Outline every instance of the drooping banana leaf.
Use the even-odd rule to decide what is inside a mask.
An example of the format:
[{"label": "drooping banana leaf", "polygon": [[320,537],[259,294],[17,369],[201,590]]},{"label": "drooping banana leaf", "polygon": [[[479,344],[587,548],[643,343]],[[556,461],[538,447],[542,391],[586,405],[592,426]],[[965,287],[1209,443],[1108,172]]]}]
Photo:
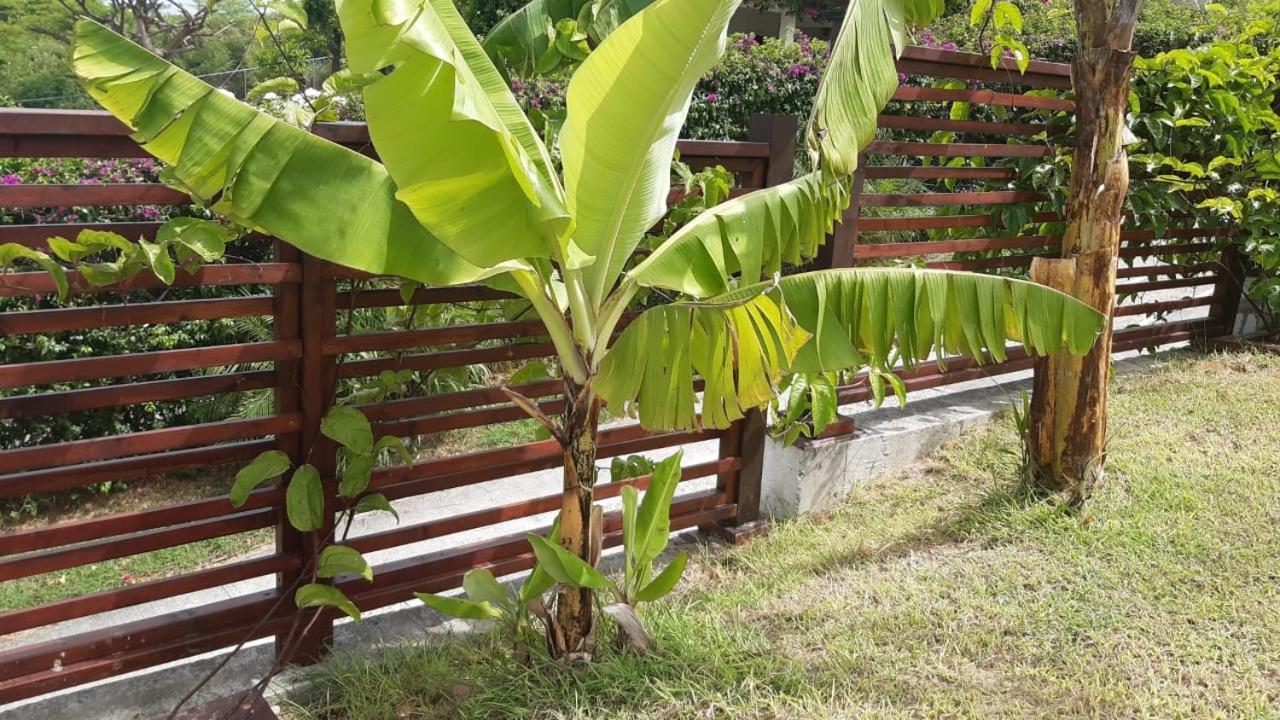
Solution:
[{"label": "drooping banana leaf", "polygon": [[983,361],[986,352],[998,362],[1005,359],[1006,342],[1023,342],[1031,353],[1042,355],[1066,350],[1081,356],[1092,346],[1105,318],[1086,304],[1050,288],[1028,281],[964,272],[900,268],[850,268],[803,273],[780,278],[779,284],[787,309],[810,338],[796,356],[792,369],[799,372],[821,372],[869,366],[885,369],[892,352],[908,369],[936,355],[962,354]]},{"label": "drooping banana leaf", "polygon": [[702,213],[677,231],[647,258],[627,274],[641,286],[667,288],[698,298],[705,298],[728,292],[732,276],[737,275],[739,285],[748,285],[779,272],[783,262],[798,265],[814,256],[849,203],[849,191],[846,182],[823,180],[821,173],[814,172],[783,184],[755,191],[723,203]]},{"label": "drooping banana leaf", "polygon": [[567,116],[560,140],[569,206],[577,224],[574,241],[583,254],[597,258],[587,272],[587,288],[597,307],[645,232],[665,214],[672,154],[696,83],[713,65],[724,50],[726,26],[740,0],[659,0],[623,24],[590,54],[571,80],[567,93]]},{"label": "drooping banana leaf", "polygon": [[[613,413],[637,417],[645,428],[725,427],[743,416],[743,409],[760,406],[774,398],[777,381],[808,338],[785,310],[780,293],[772,285],[760,284],[700,302],[679,302],[650,308],[633,320],[604,357],[594,384],[596,394],[606,402]],[[704,379],[700,418],[694,387],[694,376]]]},{"label": "drooping banana leaf", "polygon": [[469,263],[433,237],[395,197],[396,185],[378,162],[276,120],[237,101],[91,20],[77,21],[72,68],[92,97],[135,131],[135,137],[147,151],[171,167],[175,176],[194,196],[230,218],[280,238],[317,257],[369,272],[398,275],[441,286],[475,281],[508,269],[500,266],[481,268]]},{"label": "drooping banana leaf", "polygon": [[564,194],[545,148],[504,81],[465,24],[450,0],[343,0],[338,4],[350,68],[356,74],[382,73],[381,77],[363,88],[370,135],[386,167],[399,188],[397,195],[429,231],[470,262],[485,266],[516,259],[542,257],[561,258],[570,225]]},{"label": "drooping banana leaf", "polygon": [[[603,358],[594,388],[614,413],[636,416],[650,429],[725,428],[749,408],[760,407],[774,397],[778,381],[785,372],[815,372],[888,366],[894,356],[910,368],[933,357],[959,353],[983,360],[986,352],[997,361],[1004,359],[1006,342],[1023,342],[1030,353],[1047,354],[1066,348],[1077,355],[1088,352],[1105,318],[1090,307],[1050,288],[1021,280],[969,273],[893,268],[858,268],[804,273],[739,289],[704,301],[679,302],[650,309],[634,319]],[[700,409],[693,388],[695,374],[705,382]]]},{"label": "drooping banana leaf", "polygon": [[903,0],[851,0],[814,101],[806,135],[806,143],[815,166],[820,167],[829,179],[852,175],[857,167],[858,155],[875,137],[877,115],[891,98],[898,85],[895,50],[886,3],[901,9]]}]

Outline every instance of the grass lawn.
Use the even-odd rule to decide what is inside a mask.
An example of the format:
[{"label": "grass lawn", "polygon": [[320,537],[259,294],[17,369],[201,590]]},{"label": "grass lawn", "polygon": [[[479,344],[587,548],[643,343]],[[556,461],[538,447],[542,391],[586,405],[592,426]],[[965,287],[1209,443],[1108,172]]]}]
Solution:
[{"label": "grass lawn", "polygon": [[1051,502],[1030,500],[1016,491],[1015,437],[1008,420],[969,435],[908,472],[876,481],[829,515],[788,522],[737,551],[713,546],[701,550],[677,594],[642,611],[660,648],[645,658],[612,652],[592,666],[565,670],[543,660],[527,671],[515,668],[499,637],[481,632],[452,643],[386,648],[376,659],[342,655],[323,665],[288,718],[793,718],[1280,717],[1280,359],[1246,355],[1178,359],[1156,373],[1122,379],[1114,395],[1109,482],[1082,515]]}]

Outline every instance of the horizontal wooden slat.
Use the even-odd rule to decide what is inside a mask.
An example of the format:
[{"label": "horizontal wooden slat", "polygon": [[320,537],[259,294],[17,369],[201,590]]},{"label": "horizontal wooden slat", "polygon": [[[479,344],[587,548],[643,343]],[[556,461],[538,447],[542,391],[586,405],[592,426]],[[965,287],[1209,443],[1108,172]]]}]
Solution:
[{"label": "horizontal wooden slat", "polygon": [[43,158],[144,158],[149,156],[137,143],[127,137],[100,137],[61,135],[56,134],[44,135],[10,135],[0,134],[0,157]]},{"label": "horizontal wooden slat", "polygon": [[339,369],[339,377],[344,379],[376,375],[384,370],[428,370],[477,364],[551,357],[555,354],[554,346],[549,343],[507,345],[490,348],[451,350],[422,354],[404,355],[400,357],[344,362]]},{"label": "horizontal wooden slat", "polygon": [[950,89],[910,86],[899,86],[893,96],[893,100],[909,102],[965,102],[978,104],[1065,111],[1074,111],[1074,102],[1068,99],[1040,97],[1014,93],[999,92],[983,89]]},{"label": "horizontal wooden slat", "polygon": [[269,296],[237,297],[116,305],[107,305],[0,313],[0,334],[14,335],[78,330],[129,325],[154,324],[271,315],[273,311],[273,299]]},{"label": "horizontal wooden slat", "polygon": [[253,578],[296,569],[301,563],[297,557],[271,556],[246,560],[226,565],[209,568],[173,577],[157,579],[120,588],[66,599],[31,608],[0,613],[0,636],[11,633],[151,602],[162,599],[223,586]]},{"label": "horizontal wooden slat", "polygon": [[1218,281],[1218,277],[1215,275],[1186,278],[1180,278],[1134,283],[1117,284],[1116,295],[1127,295],[1131,294],[1214,284]]},{"label": "horizontal wooden slat", "polygon": [[128,137],[131,133],[128,127],[108,112],[97,110],[50,109],[39,108],[6,108],[0,114],[0,135],[76,135]]},{"label": "horizontal wooden slat", "polygon": [[1155,257],[1172,255],[1205,253],[1215,249],[1215,245],[1211,243],[1184,243],[1182,244],[1145,245],[1121,247],[1118,257],[1125,258]]},{"label": "horizontal wooden slat", "polygon": [[1142,315],[1167,312],[1212,305],[1215,300],[1210,296],[1195,298],[1187,298],[1175,300],[1126,305],[1122,305],[1115,308],[1112,315],[1117,317]]},{"label": "horizontal wooden slat", "polygon": [[976,271],[989,270],[1001,268],[1008,268],[1029,267],[1035,257],[1048,255],[1047,251],[1042,253],[988,258],[983,258],[960,260],[932,261],[925,263],[925,268],[934,269]]},{"label": "horizontal wooden slat", "polygon": [[128,355],[80,358],[0,366],[0,388],[47,385],[55,383],[94,380],[103,378],[137,376],[223,366],[294,359],[301,358],[301,345],[299,341],[269,341],[264,342],[139,353]]},{"label": "horizontal wooden slat", "polygon": [[340,355],[345,353],[400,350],[440,345],[491,340],[541,337],[546,335],[545,327],[539,319],[529,321],[488,323],[468,325],[446,326],[418,330],[381,332],[352,335],[341,335],[325,341],[322,348],[325,355]]},{"label": "horizontal wooden slat", "polygon": [[97,543],[41,552],[0,561],[0,581],[9,580],[62,570],[186,544],[250,531],[274,525],[277,514],[276,508],[265,508],[233,516],[198,522],[173,528],[151,531]]},{"label": "horizontal wooden slat", "polygon": [[225,420],[216,422],[167,428],[92,439],[79,440],[0,451],[0,473],[8,473],[116,459],[129,456],[160,452],[286,433],[297,430],[301,421],[298,413],[258,418]]},{"label": "horizontal wooden slat", "polygon": [[1057,74],[1020,73],[1017,68],[1008,68],[992,69],[989,64],[985,67],[977,65],[959,65],[946,62],[936,62],[925,60],[900,59],[897,63],[898,72],[916,76],[925,76],[943,78],[950,78],[1024,87],[1070,90],[1071,86],[1071,79]]},{"label": "horizontal wooden slat", "polygon": [[149,205],[186,205],[192,202],[189,196],[164,185],[151,183],[119,183],[98,185],[28,184],[0,186],[0,208],[19,209],[80,206]]},{"label": "horizontal wooden slat", "polygon": [[275,371],[254,371],[250,372],[216,374],[206,376],[121,384],[75,390],[21,395],[0,398],[0,419],[24,419],[143,403],[168,401],[271,388],[275,382]]},{"label": "horizontal wooden slat", "polygon": [[921,242],[872,244],[867,242],[854,246],[854,259],[907,257],[960,252],[972,252],[1011,249],[1021,249],[1056,245],[1061,239],[1057,236],[1034,235],[1003,238],[976,238]]},{"label": "horizontal wooden slat", "polygon": [[[402,436],[419,436],[454,430],[489,426],[530,419],[528,415],[521,409],[513,405],[449,413],[420,418],[385,422],[377,425],[376,430],[382,434]],[[543,413],[553,417],[561,413],[564,407],[563,399],[538,402],[538,407]]]},{"label": "horizontal wooden slat", "polygon": [[[991,63],[989,54],[910,45],[903,49],[900,58],[906,60],[929,62],[968,67],[991,69]],[[1019,68],[1015,59],[1011,57],[1003,57],[998,60],[998,67],[1004,71],[1037,75],[1045,75],[1060,78],[1071,78],[1070,64],[1035,60],[1030,60],[1025,68]]]},{"label": "horizontal wooden slat", "polygon": [[906,141],[874,141],[866,148],[866,154],[871,155],[925,156],[934,157],[1046,157],[1054,154],[1054,148],[1043,145],[1024,145],[969,143],[937,143]]},{"label": "horizontal wooden slat", "polygon": [[434,288],[418,288],[408,303],[404,302],[398,289],[358,291],[354,293],[342,292],[337,294],[335,306],[338,311],[378,307],[391,307],[405,305],[420,305],[504,300],[516,298],[513,294],[478,285],[467,285],[463,286]]},{"label": "horizontal wooden slat", "polygon": [[879,128],[903,129],[930,132],[940,131],[967,134],[1031,135],[1047,131],[1047,126],[1037,123],[1026,123],[968,120],[958,120],[920,116],[881,114],[876,121]]},{"label": "horizontal wooden slat", "polygon": [[1221,265],[1217,263],[1201,263],[1188,265],[1164,264],[1117,268],[1117,278],[1148,277],[1157,277],[1163,275],[1186,275],[1213,271],[1221,269]]},{"label": "horizontal wooden slat", "polygon": [[[97,287],[86,281],[79,272],[68,272],[70,291],[78,294],[115,293],[139,290],[157,290],[174,287],[249,285],[275,285],[299,282],[301,275],[299,266],[287,263],[274,263],[207,265],[190,274],[179,270],[172,285],[168,287],[151,273],[140,273],[127,280],[108,287]],[[46,272],[38,272],[0,273],[0,296],[20,296],[51,295],[58,291],[52,277]]]},{"label": "horizontal wooden slat", "polygon": [[[508,403],[510,399],[499,387],[479,389],[406,398],[362,405],[358,407],[371,421],[378,422],[408,418],[434,413]],[[547,380],[534,383],[519,385],[509,388],[527,397],[534,399],[563,393],[563,382],[559,380]]]},{"label": "horizontal wooden slat", "polygon": [[919,179],[923,180],[956,179],[1009,180],[1016,178],[1016,168],[992,168],[917,166],[869,166],[864,169],[866,179]]},{"label": "horizontal wooden slat", "polygon": [[12,497],[30,494],[55,492],[110,481],[129,480],[183,470],[202,469],[250,460],[262,452],[276,447],[272,439],[224,444],[210,447],[141,456],[123,459],[39,470],[0,477],[0,497]]},{"label": "horizontal wooden slat", "polygon": [[[860,219],[858,223],[859,232],[870,232],[959,228],[1002,227],[1002,221],[998,215],[979,214],[981,215],[947,215],[904,217],[865,217]],[[1031,214],[1030,223],[1054,222],[1062,219],[1057,214],[1049,212]]]},{"label": "horizontal wooden slat", "polygon": [[985,192],[923,193],[880,194],[870,193],[859,196],[859,204],[863,207],[913,207],[979,205],[1044,202],[1047,198],[1043,194],[1035,192],[1017,191],[989,191]]},{"label": "horizontal wooden slat", "polygon": [[47,249],[47,239],[51,237],[61,237],[65,239],[74,239],[82,230],[94,230],[117,233],[131,240],[142,238],[152,240],[163,223],[152,221],[132,222],[74,223],[8,225],[0,226],[0,243],[14,243],[34,248]]},{"label": "horizontal wooden slat", "polygon": [[679,140],[676,148],[680,152],[682,161],[689,162],[690,158],[751,158],[766,159],[770,157],[769,150],[769,143],[762,142]]}]

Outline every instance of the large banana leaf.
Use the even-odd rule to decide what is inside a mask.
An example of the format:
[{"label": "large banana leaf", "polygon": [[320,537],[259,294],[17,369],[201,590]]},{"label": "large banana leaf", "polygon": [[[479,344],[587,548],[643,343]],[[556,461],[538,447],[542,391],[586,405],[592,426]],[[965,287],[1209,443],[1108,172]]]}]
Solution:
[{"label": "large banana leaf", "polygon": [[563,193],[545,148],[504,81],[465,24],[450,0],[341,0],[339,10],[351,71],[361,75],[381,73],[381,77],[363,88],[371,139],[399,189],[398,196],[426,228],[466,259],[481,266],[522,258],[561,257],[570,224]]},{"label": "large banana leaf", "polygon": [[847,182],[824,180],[821,173],[814,172],[783,184],[755,191],[723,203],[702,213],[681,228],[627,275],[639,285],[675,290],[697,298],[706,298],[728,292],[732,276],[737,275],[739,285],[748,285],[779,272],[783,263],[798,265],[814,256],[850,201]]},{"label": "large banana leaf", "polygon": [[[705,301],[680,302],[649,309],[634,319],[603,358],[594,388],[615,413],[634,415],[649,429],[720,428],[772,399],[778,381],[785,372],[832,371],[870,366],[886,369],[895,358],[910,368],[932,357],[961,353],[983,360],[985,352],[997,360],[1004,359],[1006,341],[1021,341],[1031,353],[1049,354],[1065,347],[1077,355],[1088,352],[1105,319],[1089,306],[1045,286],[996,276],[914,269],[862,268],[803,273],[740,289]],[[705,380],[700,413],[693,387],[695,375]]]},{"label": "large banana leaf", "polygon": [[462,259],[425,230],[395,195],[396,187],[384,168],[375,161],[262,114],[211,87],[93,21],[77,22],[72,67],[91,96],[134,130],[144,149],[172,167],[174,174],[194,196],[239,222],[277,236],[309,253],[343,265],[376,273],[394,274],[437,285],[469,282],[503,271],[504,267],[480,268]]},{"label": "large banana leaf", "polygon": [[[806,143],[813,159],[829,178],[851,175],[856,169],[859,152],[875,138],[877,115],[893,95],[898,83],[895,59],[894,35],[890,30],[890,18],[902,12],[902,0],[851,0],[816,96],[807,131]],[[886,5],[892,6],[896,10],[886,15]]]},{"label": "large banana leaf", "polygon": [[740,0],[659,0],[623,24],[589,55],[572,79],[567,92],[567,116],[560,140],[569,205],[578,227],[573,240],[585,255],[597,257],[588,271],[588,290],[598,306],[645,231],[665,215],[672,154],[696,83],[712,66],[724,50],[726,25]]}]

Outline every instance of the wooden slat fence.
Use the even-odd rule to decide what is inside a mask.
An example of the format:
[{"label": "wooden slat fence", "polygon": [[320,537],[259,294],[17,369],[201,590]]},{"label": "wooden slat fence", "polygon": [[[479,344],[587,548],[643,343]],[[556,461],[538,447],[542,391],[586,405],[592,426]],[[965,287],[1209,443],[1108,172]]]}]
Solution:
[{"label": "wooden slat fence", "polygon": [[[539,321],[522,320],[375,332],[347,332],[348,318],[354,312],[406,305],[397,288],[261,238],[246,240],[270,252],[266,261],[206,265],[191,275],[180,272],[174,288],[221,287],[226,297],[164,300],[164,286],[147,272],[112,288],[95,288],[76,273],[70,278],[77,305],[0,313],[0,333],[7,337],[235,318],[268,318],[273,337],[253,342],[0,365],[0,422],[19,423],[61,415],[254,391],[273,393],[271,414],[0,450],[0,499],[67,491],[92,483],[130,481],[186,471],[229,473],[264,450],[276,448],[317,467],[327,482],[331,510],[338,510],[336,448],[318,432],[337,383],[403,369],[426,371],[550,358],[554,352]],[[294,609],[290,592],[317,550],[314,536],[295,532],[284,519],[282,488],[260,488],[237,510],[224,494],[160,507],[67,521],[0,534],[0,581],[46,576],[102,562],[273,527],[276,540],[270,553],[30,607],[0,608],[0,705],[273,634],[278,650],[301,662],[321,656],[332,637],[332,615],[298,633],[304,614]],[[499,575],[529,568],[534,561],[523,533],[502,530],[502,523],[554,512],[561,502],[558,481],[543,496],[464,508],[458,513],[355,535],[348,543],[368,553],[499,526],[485,538],[377,564],[374,582],[347,583],[343,588],[365,611],[410,600],[413,592],[455,589],[467,569],[486,566]],[[719,448],[714,460],[688,460],[681,479],[705,482],[678,495],[672,511],[672,529],[740,524],[757,518],[761,421],[755,418],[726,431],[649,433],[632,424],[610,425],[600,433],[600,459],[713,440]],[[370,488],[396,501],[560,467],[562,455],[553,440],[441,456],[375,471]],[[98,112],[0,110],[0,156],[31,158],[143,158],[122,124]],[[429,436],[526,419],[495,386],[362,404],[378,435]],[[718,163],[734,172],[743,190],[791,178],[797,122],[788,116],[756,117],[750,142],[681,141],[681,158],[696,169]],[[188,198],[157,183],[108,185],[0,185],[0,209],[189,204]],[[59,623],[273,576],[271,587],[219,601],[68,634]],[[83,228],[113,230],[131,238],[155,236],[159,221],[0,225],[0,241],[44,248],[49,236],[72,237]],[[410,304],[424,308],[509,299],[509,294],[477,286],[416,289]],[[0,274],[0,298],[49,295],[56,289],[45,272]],[[373,153],[363,124],[320,125],[315,132],[358,151]],[[559,383],[547,380],[517,387],[552,413],[561,408]],[[618,516],[606,520],[606,545],[621,542]],[[605,500],[618,495],[623,483],[606,483],[597,492]]]}]

